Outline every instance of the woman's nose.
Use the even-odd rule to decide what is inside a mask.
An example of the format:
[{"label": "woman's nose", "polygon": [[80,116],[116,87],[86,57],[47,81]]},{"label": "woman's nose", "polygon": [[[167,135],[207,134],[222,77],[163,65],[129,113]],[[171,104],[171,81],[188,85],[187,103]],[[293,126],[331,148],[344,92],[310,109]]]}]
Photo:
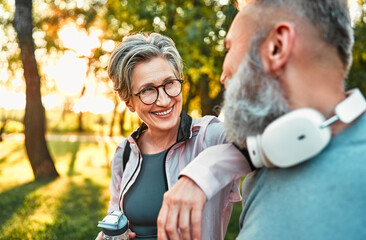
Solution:
[{"label": "woman's nose", "polygon": [[159,88],[158,91],[159,91],[159,95],[157,100],[156,103],[157,104],[161,106],[165,106],[169,105],[170,101],[171,101],[171,97],[167,95],[163,88]]}]

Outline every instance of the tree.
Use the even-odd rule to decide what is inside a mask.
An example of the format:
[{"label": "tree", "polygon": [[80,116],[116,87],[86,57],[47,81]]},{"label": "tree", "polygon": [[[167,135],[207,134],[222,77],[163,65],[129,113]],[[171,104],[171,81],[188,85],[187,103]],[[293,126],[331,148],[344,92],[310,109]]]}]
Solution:
[{"label": "tree", "polygon": [[21,59],[24,71],[24,76],[26,83],[26,103],[24,120],[25,130],[25,144],[28,157],[32,167],[35,178],[40,179],[52,177],[57,177],[58,173],[48,150],[45,138],[45,110],[41,102],[40,81],[37,64],[34,52],[35,49],[32,34],[33,30],[32,13],[32,0],[15,0],[16,8],[13,24],[16,31],[21,52]]},{"label": "tree", "polygon": [[353,52],[353,62],[348,79],[347,83],[349,88],[359,88],[366,96],[366,0],[358,0],[359,6],[360,4],[360,9],[361,13],[358,19],[356,19],[354,27],[355,41]]}]

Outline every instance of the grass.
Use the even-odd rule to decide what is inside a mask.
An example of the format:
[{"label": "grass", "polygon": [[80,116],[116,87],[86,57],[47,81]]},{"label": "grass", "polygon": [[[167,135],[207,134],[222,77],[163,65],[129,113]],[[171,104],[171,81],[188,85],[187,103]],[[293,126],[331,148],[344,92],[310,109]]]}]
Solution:
[{"label": "grass", "polygon": [[[1,224],[0,231],[0,239],[27,239],[36,240],[69,239],[73,240],[82,239],[94,239],[99,231],[96,226],[97,222],[103,218],[106,212],[109,199],[109,191],[108,187],[110,178],[109,162],[114,153],[116,142],[104,142],[80,141],[76,139],[69,141],[48,140],[49,149],[54,159],[57,170],[60,174],[60,178],[33,181],[33,174],[25,152],[23,141],[18,139],[7,139],[0,143],[0,220]],[[239,231],[238,222],[241,205],[236,203],[225,240],[235,239]]]}]

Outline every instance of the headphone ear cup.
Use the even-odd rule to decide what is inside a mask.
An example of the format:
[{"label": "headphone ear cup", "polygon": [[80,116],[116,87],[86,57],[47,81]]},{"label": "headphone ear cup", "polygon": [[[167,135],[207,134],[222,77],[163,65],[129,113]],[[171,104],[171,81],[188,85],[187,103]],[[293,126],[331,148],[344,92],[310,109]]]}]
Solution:
[{"label": "headphone ear cup", "polygon": [[246,142],[248,151],[250,158],[250,160],[252,163],[256,168],[260,168],[264,166],[264,160],[263,162],[264,157],[262,153],[261,147],[260,144],[260,135],[256,135],[258,136],[251,136],[247,137]]},{"label": "headphone ear cup", "polygon": [[264,131],[260,138],[260,145],[264,156],[274,165],[280,167],[288,167],[293,166],[310,158],[322,151],[329,142],[331,137],[331,132],[329,127],[321,128],[320,126],[325,120],[324,116],[316,110],[308,108],[302,108],[290,112],[273,121]]},{"label": "headphone ear cup", "polygon": [[247,137],[247,147],[250,159],[252,163],[256,168],[260,168],[264,166],[269,167],[274,167],[275,165],[268,160],[263,151],[263,149],[261,145],[261,135],[256,135],[258,136],[251,136]]}]

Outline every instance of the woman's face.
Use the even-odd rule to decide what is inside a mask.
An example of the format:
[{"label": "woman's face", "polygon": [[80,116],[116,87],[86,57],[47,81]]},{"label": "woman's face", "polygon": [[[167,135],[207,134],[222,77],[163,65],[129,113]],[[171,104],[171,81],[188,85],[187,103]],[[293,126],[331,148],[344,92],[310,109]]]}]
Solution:
[{"label": "woman's face", "polygon": [[[169,97],[165,92],[163,87],[158,88],[159,96],[155,103],[148,105],[144,104],[139,98],[138,96],[133,96],[125,103],[132,112],[136,111],[141,120],[145,122],[149,128],[150,131],[169,131],[176,130],[179,124],[180,116],[182,109],[182,93],[175,97]],[[149,86],[158,86],[163,84],[172,79],[177,79],[167,60],[163,58],[157,57],[145,62],[141,62],[135,65],[131,75],[132,79],[132,93],[135,94],[139,92],[143,89]]]}]

